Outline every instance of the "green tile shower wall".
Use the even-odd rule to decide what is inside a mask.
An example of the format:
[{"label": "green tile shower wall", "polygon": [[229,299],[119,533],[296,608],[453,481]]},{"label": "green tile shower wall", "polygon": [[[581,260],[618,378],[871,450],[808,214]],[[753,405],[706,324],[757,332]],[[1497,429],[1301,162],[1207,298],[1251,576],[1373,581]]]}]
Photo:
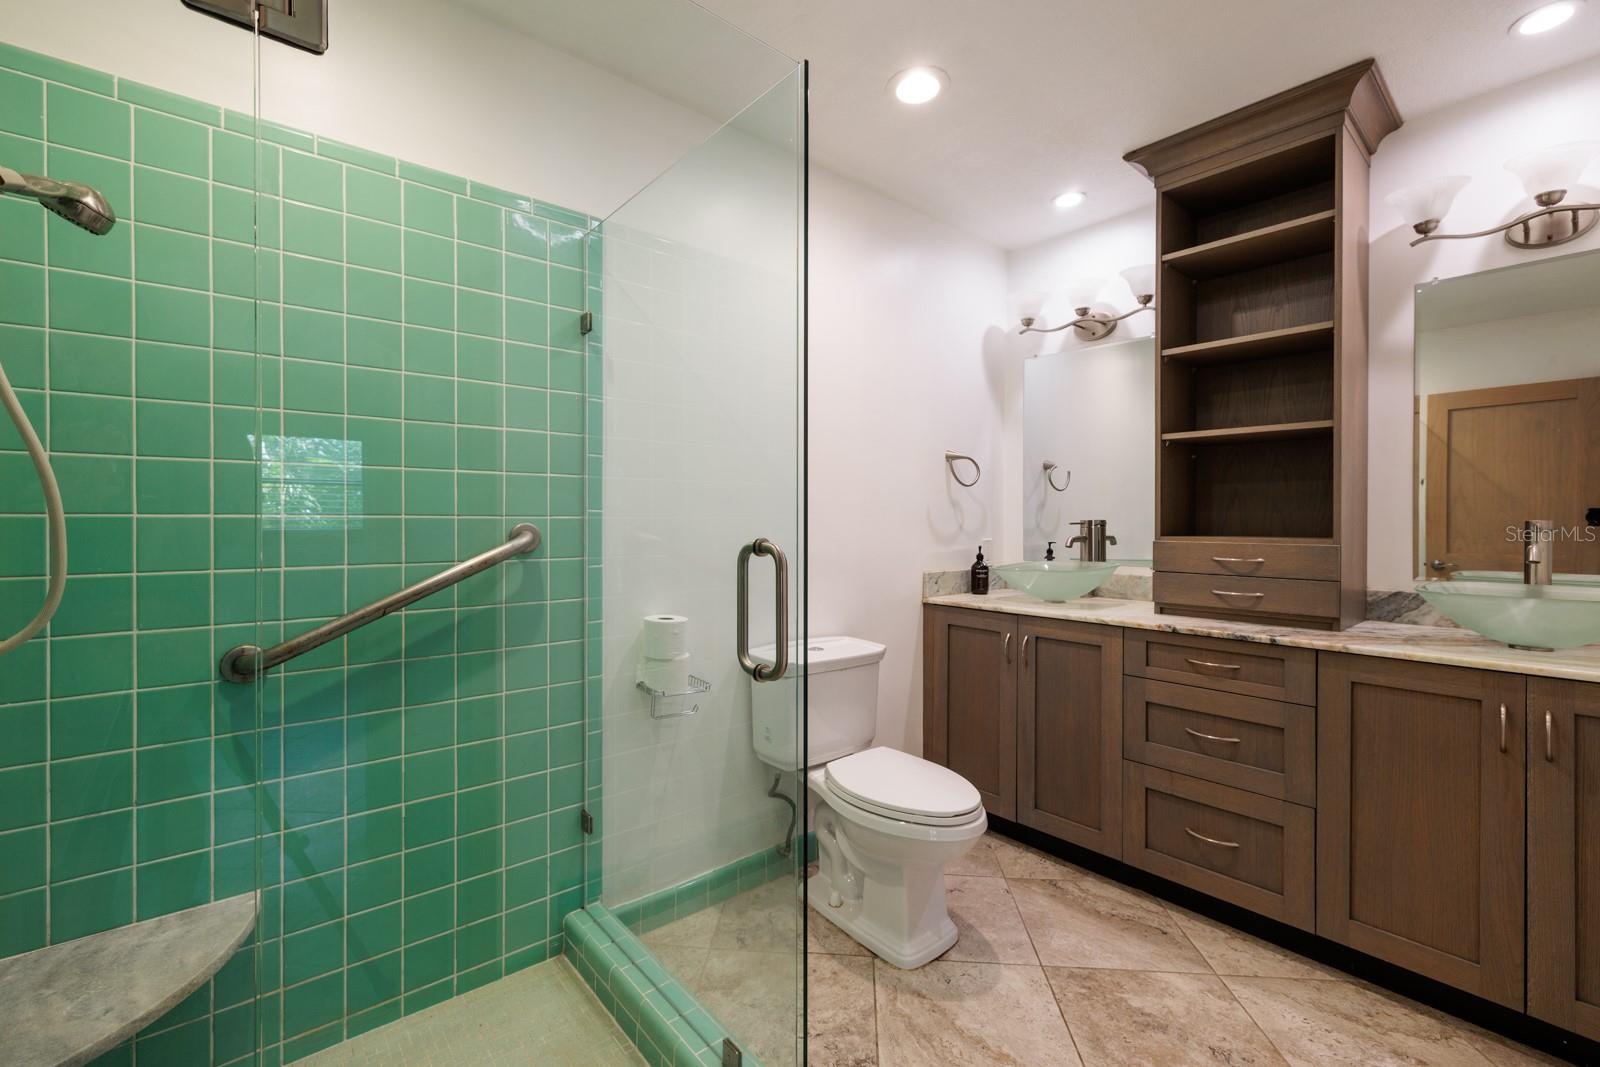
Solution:
[{"label": "green tile shower wall", "polygon": [[[0,358],[52,452],[69,513],[71,583],[52,629],[0,664],[0,957],[264,886],[260,937],[203,989],[106,1062],[246,1063],[261,1032],[264,1062],[287,1061],[560,952],[563,914],[585,903],[580,825],[586,732],[598,742],[596,708],[584,712],[585,639],[598,639],[598,609],[585,613],[585,506],[586,373],[577,317],[585,300],[583,216],[313,135],[261,124],[258,240],[256,142],[251,118],[0,45],[0,162],[96,184],[124,217],[109,237],[93,238],[27,203],[0,200]],[[497,543],[522,519],[543,527],[544,548],[303,658],[255,692],[213,681],[217,655],[238,642],[292,633]],[[32,471],[9,422],[0,431],[0,631],[29,618],[43,593],[44,527]],[[261,444],[322,442],[281,464],[257,463]]]}]

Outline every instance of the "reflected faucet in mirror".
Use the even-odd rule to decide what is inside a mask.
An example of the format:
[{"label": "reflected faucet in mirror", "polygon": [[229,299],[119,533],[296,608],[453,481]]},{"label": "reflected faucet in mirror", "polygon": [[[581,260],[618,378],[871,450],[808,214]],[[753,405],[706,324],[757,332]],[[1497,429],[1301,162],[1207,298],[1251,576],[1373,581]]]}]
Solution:
[{"label": "reflected faucet in mirror", "polygon": [[1522,529],[1523,553],[1523,585],[1551,585],[1553,576],[1554,526],[1552,520],[1538,519],[1525,520]]}]

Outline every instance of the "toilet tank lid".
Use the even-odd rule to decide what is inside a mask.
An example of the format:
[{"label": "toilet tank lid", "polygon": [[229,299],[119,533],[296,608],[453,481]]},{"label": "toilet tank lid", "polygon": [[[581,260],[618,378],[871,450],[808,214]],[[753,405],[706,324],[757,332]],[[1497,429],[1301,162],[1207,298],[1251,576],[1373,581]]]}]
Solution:
[{"label": "toilet tank lid", "polygon": [[[808,637],[802,650],[798,641],[790,644],[790,661],[797,665],[804,659],[807,674],[823,673],[875,663],[882,660],[887,646],[859,638],[843,636]],[[776,643],[752,648],[751,653],[754,658],[770,663],[775,661]]]}]

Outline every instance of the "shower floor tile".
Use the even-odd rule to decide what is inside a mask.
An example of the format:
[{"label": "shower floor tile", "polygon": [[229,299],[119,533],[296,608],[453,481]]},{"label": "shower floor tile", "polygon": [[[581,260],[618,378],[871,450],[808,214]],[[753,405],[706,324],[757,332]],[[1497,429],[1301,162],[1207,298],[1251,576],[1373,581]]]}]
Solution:
[{"label": "shower floor tile", "polygon": [[558,957],[298,1061],[304,1067],[522,1067],[526,1065],[561,1065],[565,1067],[641,1067],[644,1061],[566,961]]}]

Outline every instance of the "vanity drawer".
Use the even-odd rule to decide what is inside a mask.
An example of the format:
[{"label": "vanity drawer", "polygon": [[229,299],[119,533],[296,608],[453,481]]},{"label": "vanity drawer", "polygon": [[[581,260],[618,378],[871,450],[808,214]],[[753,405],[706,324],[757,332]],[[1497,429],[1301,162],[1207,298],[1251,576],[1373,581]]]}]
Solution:
[{"label": "vanity drawer", "polygon": [[1303,929],[1313,930],[1315,917],[1314,897],[1315,813],[1313,809],[1129,761],[1125,765],[1124,860],[1135,867]]},{"label": "vanity drawer", "polygon": [[1130,678],[1124,684],[1124,757],[1267,796],[1315,806],[1316,748],[1315,710],[1309,707],[1184,685]]},{"label": "vanity drawer", "polygon": [[1339,546],[1331,544],[1313,544],[1207,541],[1182,541],[1156,540],[1153,549],[1153,569],[1160,571],[1270,578],[1290,578],[1325,581],[1339,581]]},{"label": "vanity drawer", "polygon": [[1316,704],[1316,654],[1313,650],[1269,645],[1245,641],[1152,633],[1130,630],[1124,634],[1124,672],[1126,676],[1169,682],[1305,705]]},{"label": "vanity drawer", "polygon": [[1337,582],[1276,578],[1255,578],[1156,571],[1153,578],[1153,598],[1159,606],[1180,610],[1190,608],[1242,618],[1255,615],[1337,619],[1339,615],[1341,587]]}]

